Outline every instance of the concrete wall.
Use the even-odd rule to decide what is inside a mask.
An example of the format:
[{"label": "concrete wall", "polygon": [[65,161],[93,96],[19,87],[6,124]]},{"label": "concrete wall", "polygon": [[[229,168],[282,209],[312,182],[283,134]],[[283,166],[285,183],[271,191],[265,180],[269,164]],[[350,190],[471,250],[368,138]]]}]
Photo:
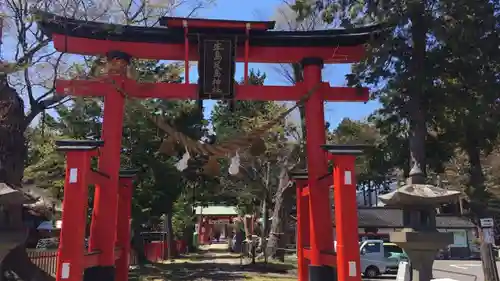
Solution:
[{"label": "concrete wall", "polygon": [[[474,229],[462,229],[464,230],[456,229],[440,229],[439,232],[450,232],[454,233],[454,244],[450,245],[449,248],[453,255],[469,255],[474,252],[479,252],[479,248],[474,242],[475,238]],[[454,251],[457,254],[453,254]]]}]

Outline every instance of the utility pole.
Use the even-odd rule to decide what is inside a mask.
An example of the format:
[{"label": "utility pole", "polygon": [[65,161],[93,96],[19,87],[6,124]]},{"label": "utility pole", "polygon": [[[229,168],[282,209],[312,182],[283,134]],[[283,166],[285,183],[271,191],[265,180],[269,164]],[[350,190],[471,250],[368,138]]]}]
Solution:
[{"label": "utility pole", "polygon": [[2,15],[0,15],[0,57],[1,59],[2,51],[2,46],[3,40],[2,42],[3,37],[3,33],[4,19]]}]

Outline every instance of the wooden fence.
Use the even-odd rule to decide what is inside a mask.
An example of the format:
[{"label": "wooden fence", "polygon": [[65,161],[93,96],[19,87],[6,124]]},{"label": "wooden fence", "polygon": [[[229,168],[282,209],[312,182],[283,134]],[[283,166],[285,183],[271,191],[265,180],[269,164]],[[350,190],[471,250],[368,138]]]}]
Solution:
[{"label": "wooden fence", "polygon": [[[57,275],[56,274],[57,262],[57,249],[50,250],[44,249],[28,249],[27,252],[33,263],[39,267],[39,268],[53,276]],[[136,255],[131,252],[129,261],[130,265],[137,265],[137,260]]]}]

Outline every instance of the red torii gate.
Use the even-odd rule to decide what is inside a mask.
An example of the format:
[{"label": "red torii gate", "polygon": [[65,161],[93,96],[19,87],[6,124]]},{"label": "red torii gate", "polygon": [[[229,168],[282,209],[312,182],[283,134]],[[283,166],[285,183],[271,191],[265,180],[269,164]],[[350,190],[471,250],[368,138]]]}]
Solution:
[{"label": "red torii gate", "polygon": [[[364,54],[364,45],[380,27],[372,26],[349,30],[301,31],[268,31],[274,27],[274,22],[256,22],[212,20],[166,17],[161,20],[161,24],[169,28],[152,28],[112,25],[101,23],[77,20],[41,13],[38,24],[47,36],[51,36],[55,48],[61,52],[88,55],[106,55],[109,60],[118,61],[126,68],[131,58],[170,60],[199,61],[200,80],[198,84],[190,84],[187,66],[184,84],[160,83],[141,83],[126,77],[125,71],[95,80],[56,80],[56,90],[57,94],[80,96],[104,96],[104,112],[102,134],[102,143],[62,143],[67,150],[67,168],[64,197],[64,212],[58,263],[57,280],[81,281],[85,269],[84,280],[127,280],[128,268],[123,260],[128,258],[128,250],[124,244],[124,236],[129,237],[129,223],[130,209],[122,207],[130,203],[130,196],[123,196],[119,205],[120,176],[120,153],[125,97],[116,89],[117,85],[132,98],[262,100],[283,101],[298,100],[316,86],[316,92],[305,102],[307,140],[306,145],[307,153],[310,214],[309,223],[310,248],[307,257],[309,261],[309,280],[314,281],[333,279],[334,269],[325,267],[322,252],[334,250],[328,185],[319,180],[327,173],[327,157],[321,146],[326,143],[323,101],[363,102],[368,100],[368,88],[330,87],[329,83],[322,82],[322,68],[324,63],[351,63],[359,61]],[[245,63],[245,82],[248,81],[248,62],[273,63],[302,63],[304,81],[292,86],[270,86],[234,85],[234,66],[236,61]],[[86,209],[86,186],[91,183],[96,184],[89,248],[91,255],[84,259],[84,253],[79,241],[83,241],[85,222],[82,212]],[[356,219],[356,202],[341,193],[334,198],[337,203],[342,202],[346,213]],[[344,245],[358,253],[357,222],[353,219],[356,230]],[[90,157],[98,155],[99,159],[98,171],[90,171]],[[360,280],[359,274],[338,277],[342,280]],[[341,257],[336,263],[340,266],[347,265],[350,261]],[[114,266],[116,257],[123,262],[116,263],[116,275]],[[80,156],[74,151],[81,151]]]},{"label": "red torii gate", "polygon": [[[322,145],[323,149],[329,153],[328,159],[333,160],[333,179],[330,174],[326,174],[320,179],[325,186],[334,186],[334,204],[336,228],[336,250],[326,249],[320,249],[320,261],[324,266],[315,272],[309,270],[312,251],[310,229],[310,220],[312,216],[313,206],[311,202],[311,193],[314,188],[310,188],[308,184],[308,171],[295,171],[291,173],[291,177],[295,182],[296,186],[297,238],[298,276],[300,281],[313,280],[313,275],[318,274],[316,280],[321,280],[321,276],[336,276],[340,280],[360,280],[360,260],[358,238],[358,234],[356,191],[355,164],[356,156],[362,154],[366,146],[362,145]],[[337,266],[337,272],[332,272],[331,267]],[[328,229],[333,233],[333,227]]]}]

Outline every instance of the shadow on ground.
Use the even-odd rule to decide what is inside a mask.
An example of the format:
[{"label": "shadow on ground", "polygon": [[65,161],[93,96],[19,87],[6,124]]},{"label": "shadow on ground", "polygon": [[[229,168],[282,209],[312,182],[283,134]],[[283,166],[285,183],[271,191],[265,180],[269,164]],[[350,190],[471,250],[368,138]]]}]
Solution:
[{"label": "shadow on ground", "polygon": [[218,250],[200,250],[197,252],[184,255],[182,255],[178,258],[182,259],[186,259],[194,261],[201,260],[212,259],[216,258],[217,260],[222,259],[222,260],[227,259],[235,260],[236,259],[240,259],[241,254],[226,252],[228,251]]},{"label": "shadow on ground", "polygon": [[224,247],[218,248],[219,247],[215,248],[216,247],[211,248],[207,247],[208,248],[202,248],[198,249],[198,252],[201,253],[205,253],[209,252],[214,253],[228,253],[228,252],[227,248],[222,248]]},{"label": "shadow on ground", "polygon": [[136,281],[161,279],[166,280],[184,280],[188,281],[193,280],[247,280],[251,279],[256,280],[255,277],[259,276],[263,276],[265,280],[269,280],[290,279],[290,277],[296,276],[295,268],[291,265],[285,264],[265,264],[261,263],[253,265],[246,265],[218,263],[206,262],[208,263],[189,263],[158,264],[147,265],[130,271],[130,280]]}]

